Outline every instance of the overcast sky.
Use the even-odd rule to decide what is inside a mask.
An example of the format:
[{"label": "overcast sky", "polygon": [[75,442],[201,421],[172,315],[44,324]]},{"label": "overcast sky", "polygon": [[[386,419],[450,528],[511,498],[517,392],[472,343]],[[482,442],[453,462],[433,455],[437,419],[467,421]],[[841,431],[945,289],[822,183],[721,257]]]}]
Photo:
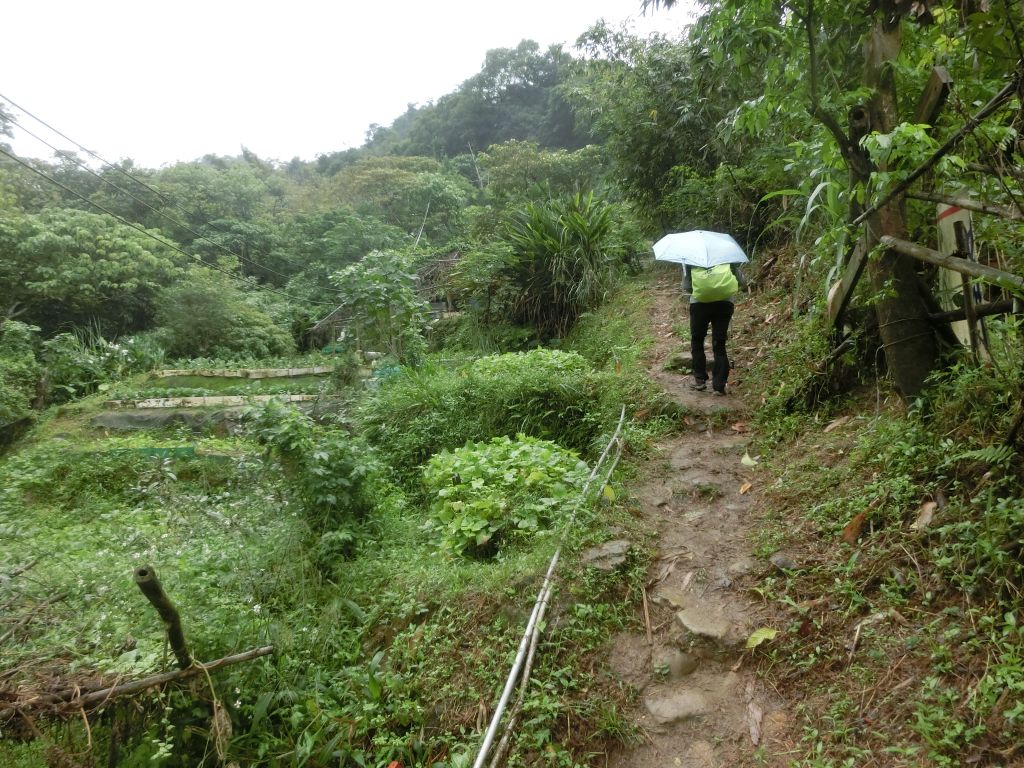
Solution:
[{"label": "overcast sky", "polygon": [[[290,160],[362,145],[369,124],[389,125],[411,103],[424,104],[449,92],[480,70],[487,49],[515,46],[523,39],[570,45],[599,17],[616,26],[626,21],[638,35],[658,31],[676,36],[690,19],[686,1],[672,10],[641,14],[641,0],[390,0],[278,0],[274,2],[130,0],[12,0],[2,12],[4,30],[0,47],[0,94],[110,161],[128,157],[149,168],[210,154],[236,155],[243,145],[265,159]],[[50,157],[52,151],[16,130],[15,150],[27,156]],[[61,148],[74,149],[68,142],[47,132],[16,108],[8,107],[22,124]]]}]

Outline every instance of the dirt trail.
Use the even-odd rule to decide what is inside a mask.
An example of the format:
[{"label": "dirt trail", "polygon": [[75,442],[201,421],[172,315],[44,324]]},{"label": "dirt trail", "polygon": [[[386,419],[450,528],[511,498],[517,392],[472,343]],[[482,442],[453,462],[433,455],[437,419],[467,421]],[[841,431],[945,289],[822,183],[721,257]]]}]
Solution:
[{"label": "dirt trail", "polygon": [[740,306],[730,333],[730,351],[735,367],[726,398],[691,390],[687,374],[663,369],[667,359],[689,349],[671,330],[687,323],[686,311],[680,302],[677,281],[666,275],[655,287],[656,298],[651,317],[656,340],[649,359],[650,375],[678,402],[693,414],[691,428],[662,441],[644,466],[631,492],[658,538],[647,590],[653,643],[643,634],[623,633],[616,638],[609,663],[617,675],[640,692],[635,719],[645,742],[611,757],[608,764],[614,768],[647,768],[666,765],[700,768],[785,764],[774,756],[786,751],[787,714],[776,696],[756,676],[743,652],[749,634],[769,621],[766,610],[747,589],[770,564],[752,557],[752,532],[757,525],[751,512],[757,494],[755,472],[742,462],[750,437],[747,431],[742,379],[749,355],[744,352],[743,329],[749,325]]}]

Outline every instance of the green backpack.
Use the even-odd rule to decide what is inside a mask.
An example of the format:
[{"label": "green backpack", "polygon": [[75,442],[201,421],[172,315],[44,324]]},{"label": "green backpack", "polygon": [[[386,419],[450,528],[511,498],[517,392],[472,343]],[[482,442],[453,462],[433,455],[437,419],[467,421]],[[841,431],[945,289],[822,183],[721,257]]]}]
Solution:
[{"label": "green backpack", "polygon": [[699,267],[690,267],[691,273],[692,295],[697,302],[704,303],[724,300],[728,299],[738,291],[738,282],[729,264],[721,264],[707,269]]}]

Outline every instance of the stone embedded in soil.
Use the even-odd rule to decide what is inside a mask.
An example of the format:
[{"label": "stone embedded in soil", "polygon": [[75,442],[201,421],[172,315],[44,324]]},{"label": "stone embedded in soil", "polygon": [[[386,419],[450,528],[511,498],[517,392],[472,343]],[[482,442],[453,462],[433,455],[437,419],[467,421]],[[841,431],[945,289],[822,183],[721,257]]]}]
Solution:
[{"label": "stone embedded in soil", "polygon": [[664,492],[651,495],[650,500],[651,505],[655,507],[661,507],[669,505],[672,498],[671,490],[665,490]]},{"label": "stone embedded in soil", "polygon": [[687,352],[680,352],[671,355],[667,358],[662,368],[667,371],[674,371],[682,373],[689,373],[693,365],[693,358],[691,353]]},{"label": "stone embedded in soil", "polygon": [[685,591],[680,589],[662,586],[653,596],[653,600],[674,610],[679,610],[685,607],[687,603],[687,597]]},{"label": "stone embedded in soil", "polygon": [[715,747],[710,743],[706,741],[696,741],[687,750],[682,761],[677,761],[677,765],[681,764],[687,768],[716,768],[719,764],[715,758]]},{"label": "stone embedded in soil", "polygon": [[691,633],[717,641],[725,641],[730,631],[730,622],[714,610],[697,605],[691,605],[677,612],[675,616],[676,622]]},{"label": "stone embedded in soil", "polygon": [[706,699],[699,693],[691,691],[684,691],[671,694],[648,697],[645,701],[645,708],[660,725],[668,725],[697,717],[708,712],[710,707]]},{"label": "stone embedded in soil", "polygon": [[629,541],[620,539],[611,541],[585,551],[581,555],[581,562],[590,567],[605,571],[612,571],[624,564],[631,546]]},{"label": "stone embedded in soil", "polygon": [[699,665],[699,660],[693,655],[677,649],[665,649],[654,655],[654,665],[656,673],[667,668],[669,681],[675,682],[696,671]]},{"label": "stone embedded in soil", "polygon": [[756,569],[757,565],[756,561],[748,557],[743,557],[728,565],[727,572],[732,576],[737,577],[745,575]]},{"label": "stone embedded in soil", "polygon": [[91,418],[91,426],[118,431],[165,429],[181,425],[196,431],[210,430],[219,430],[227,434],[233,434],[236,430],[242,408],[213,410],[187,409],[139,409],[127,411],[112,411],[102,412]]},{"label": "stone embedded in soil", "polygon": [[769,557],[769,561],[777,568],[783,572],[795,570],[797,569],[797,564],[789,557],[783,553],[777,552]]},{"label": "stone embedded in soil", "polygon": [[692,446],[686,445],[674,451],[669,460],[669,465],[672,469],[677,470],[687,469],[693,466],[695,457],[695,450]]}]

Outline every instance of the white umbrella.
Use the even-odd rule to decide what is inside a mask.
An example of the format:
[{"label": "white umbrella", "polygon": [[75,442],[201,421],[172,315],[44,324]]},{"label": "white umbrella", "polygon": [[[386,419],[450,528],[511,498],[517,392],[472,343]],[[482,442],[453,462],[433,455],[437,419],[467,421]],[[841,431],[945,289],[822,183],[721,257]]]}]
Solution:
[{"label": "white umbrella", "polygon": [[746,263],[748,259],[739,244],[728,234],[701,230],[668,234],[653,245],[656,260],[707,268],[724,263]]}]

